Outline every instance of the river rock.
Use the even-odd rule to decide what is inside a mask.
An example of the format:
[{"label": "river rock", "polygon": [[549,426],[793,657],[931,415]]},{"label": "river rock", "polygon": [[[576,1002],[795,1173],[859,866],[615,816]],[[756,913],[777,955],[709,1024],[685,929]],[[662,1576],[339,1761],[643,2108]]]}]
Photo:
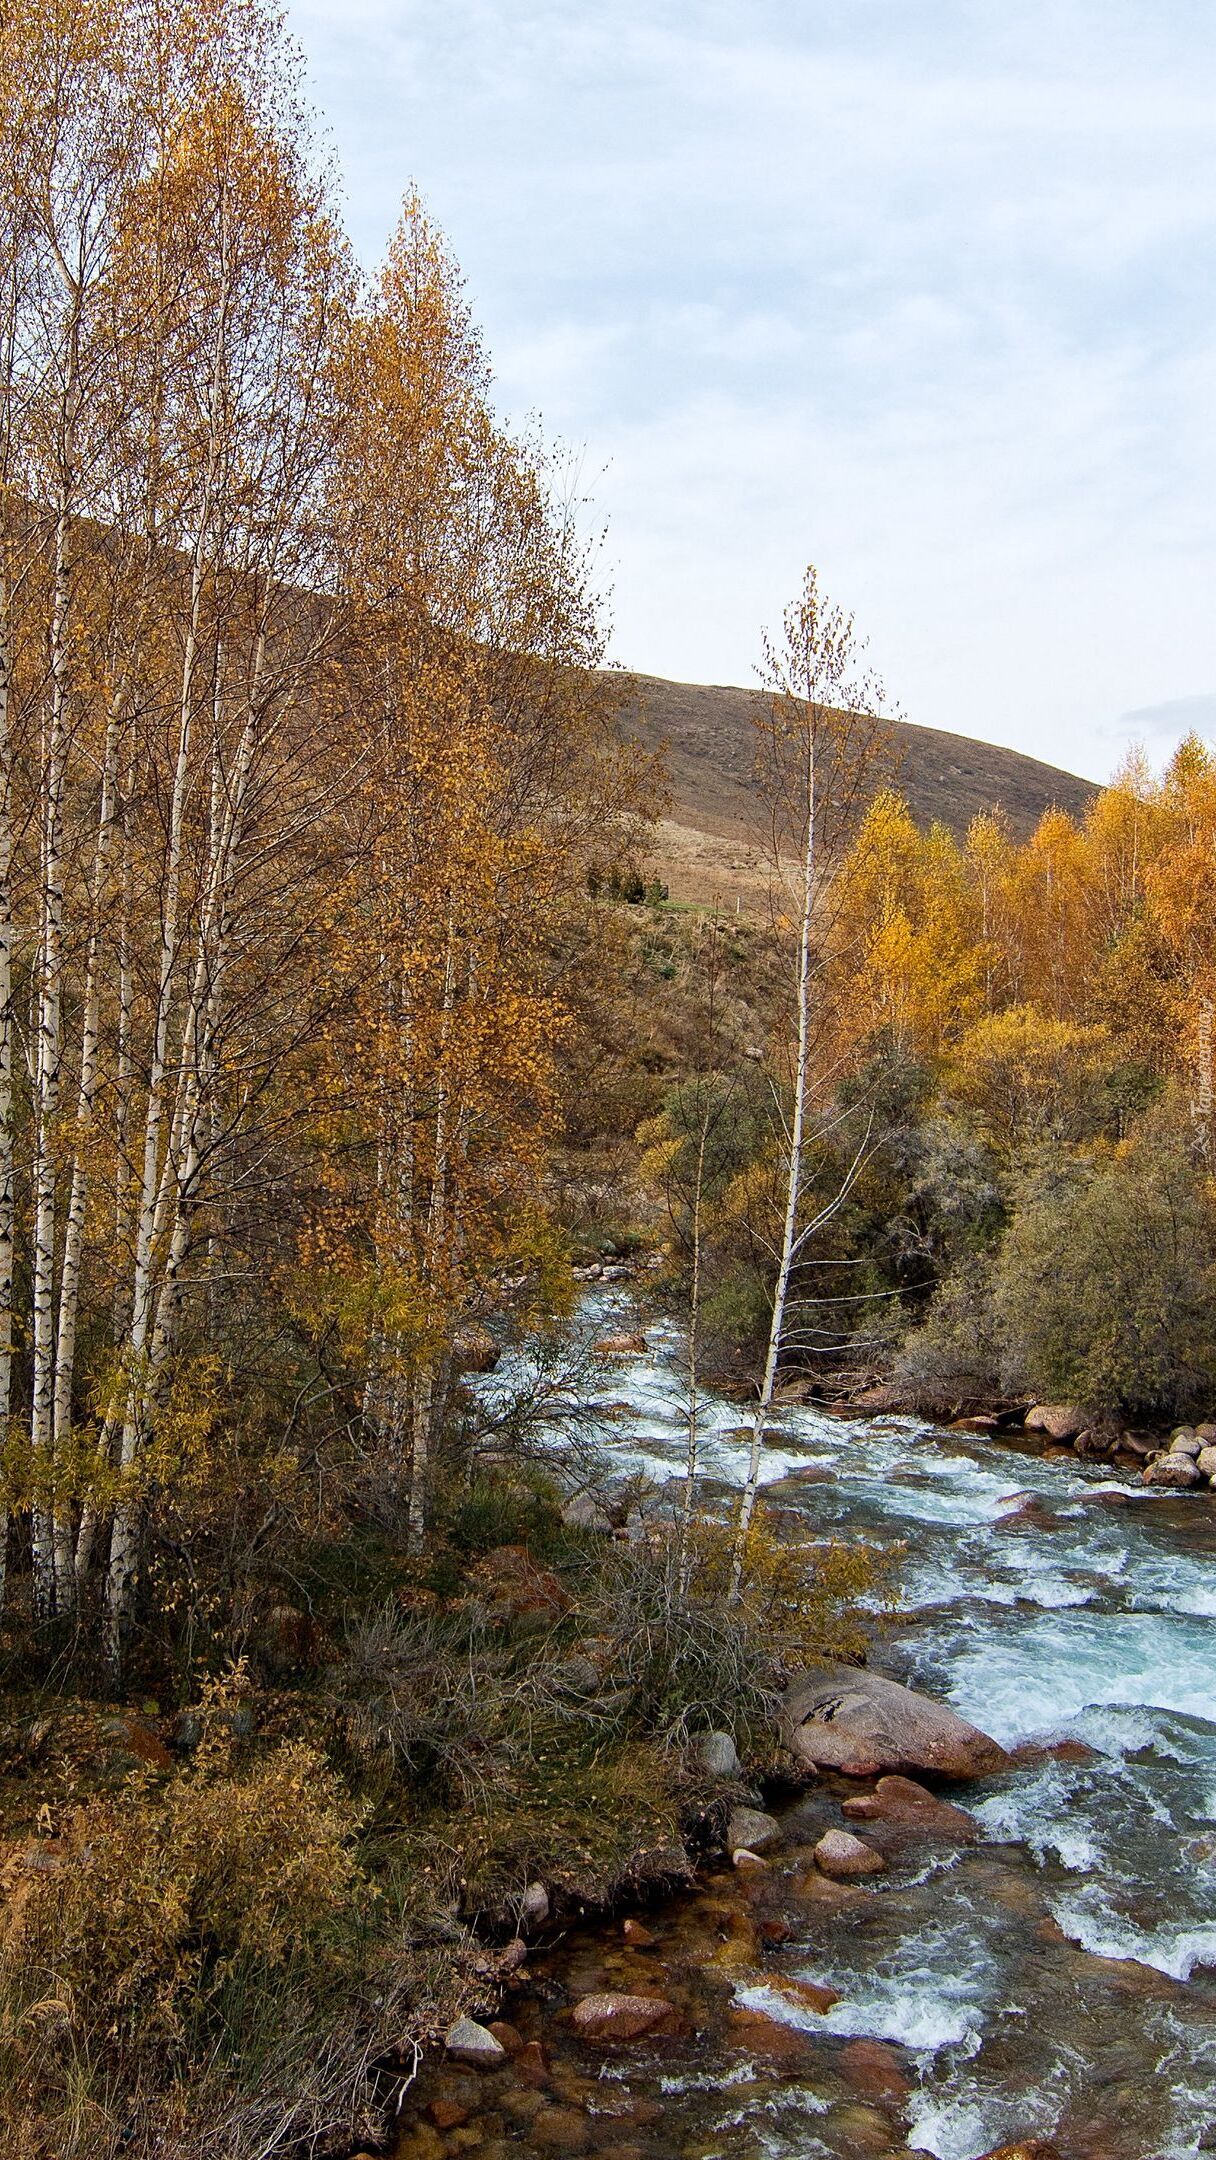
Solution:
[{"label": "river rock", "polygon": [[451,2059],[477,2069],[496,2069],[507,2061],[507,2050],[489,2029],[469,2017],[461,2017],[450,2029],[445,2038],[446,2052]]},{"label": "river rock", "polygon": [[595,1356],[605,1357],[645,1354],[648,1346],[644,1333],[615,1333],[600,1339],[593,1347]]},{"label": "river rock", "polygon": [[704,1736],[697,1743],[695,1752],[702,1768],[712,1777],[723,1779],[732,1779],[740,1776],[741,1766],[733,1738],[727,1732],[717,1731]]},{"label": "river rock", "polygon": [[952,1778],[984,1777],[1008,1768],[1010,1759],[1001,1745],[944,1706],[871,1671],[826,1663],[793,1678],[785,1696],[781,1724],[786,1745],[801,1763],[869,1776],[884,1771],[926,1771]]},{"label": "river rock", "polygon": [[1205,1445],[1196,1459],[1196,1465],[1202,1475],[1206,1476],[1210,1479],[1216,1478],[1216,1445]]},{"label": "river rock", "polygon": [[1173,1455],[1182,1455],[1197,1459],[1203,1450],[1204,1444],[1201,1438],[1190,1429],[1183,1429],[1178,1431],[1171,1437],[1169,1453]]},{"label": "river rock", "polygon": [[885,1871],[886,1863],[880,1854],[850,1832],[838,1829],[828,1829],[812,1850],[816,1866],[833,1880],[850,1880]]},{"label": "river rock", "polygon": [[727,1849],[733,1855],[744,1850],[758,1855],[779,1841],[782,1833],[779,1823],[773,1816],[763,1811],[747,1808],[739,1808],[732,1811],[729,1820],[726,1839]]},{"label": "river rock", "polygon": [[1168,1453],[1159,1456],[1141,1472],[1141,1481],[1148,1486],[1175,1489],[1189,1489],[1202,1483],[1202,1475],[1195,1460],[1188,1454]]},{"label": "river rock", "polygon": [[1064,1441],[1072,1439],[1085,1430],[1088,1422],[1085,1412],[1075,1405],[1035,1404],[1026,1413],[1024,1423],[1027,1430],[1046,1432],[1053,1440]]},{"label": "river rock", "polygon": [[972,1843],[979,1837],[979,1827],[974,1817],[962,1809],[940,1799],[915,1781],[898,1775],[888,1775],[879,1779],[874,1793],[844,1800],[842,1811],[850,1821],[872,1821],[908,1828],[925,1836],[956,1843]]},{"label": "river rock", "polygon": [[571,2011],[571,2023],[581,2038],[596,2042],[628,2041],[652,2030],[672,2013],[672,2005],[664,1999],[621,1993],[595,1993],[583,1997]]},{"label": "river rock", "polygon": [[863,2097],[873,2100],[901,2101],[911,2093],[912,2084],[894,2048],[885,2042],[860,2036],[848,2042],[841,2052],[840,2065],[854,2091]]},{"label": "river rock", "polygon": [[1048,2141],[1033,2137],[992,2150],[983,2156],[980,2160],[1063,2160],[1058,2149]]},{"label": "river rock", "polygon": [[776,1993],[800,2007],[808,2009],[818,2014],[826,2014],[841,1998],[839,1991],[825,1984],[778,1973],[771,1972],[766,1975],[768,1986]]}]

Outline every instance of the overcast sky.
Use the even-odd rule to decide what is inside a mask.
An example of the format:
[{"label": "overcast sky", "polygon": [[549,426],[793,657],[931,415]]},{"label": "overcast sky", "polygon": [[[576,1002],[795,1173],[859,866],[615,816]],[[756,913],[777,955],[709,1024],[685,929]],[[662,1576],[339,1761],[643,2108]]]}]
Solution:
[{"label": "overcast sky", "polygon": [[751,682],[763,624],[775,622],[808,560],[869,635],[872,659],[908,718],[1009,744],[1101,779],[1133,736],[1160,757],[1188,725],[1216,735],[1216,0],[610,0],[291,0],[289,11],[344,170],[352,231],[370,265],[413,178],[462,262],[508,417],[534,412],[572,448],[606,533],[616,658],[633,667],[697,681]]}]

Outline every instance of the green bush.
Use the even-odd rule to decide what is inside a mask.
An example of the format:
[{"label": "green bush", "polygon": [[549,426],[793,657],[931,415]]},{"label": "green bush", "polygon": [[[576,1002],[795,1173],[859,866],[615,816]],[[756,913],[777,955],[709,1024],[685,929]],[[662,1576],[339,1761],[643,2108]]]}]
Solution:
[{"label": "green bush", "polygon": [[992,1305],[991,1270],[984,1261],[974,1260],[955,1269],[939,1287],[925,1322],[906,1336],[895,1364],[895,1378],[901,1393],[915,1409],[927,1416],[961,1415],[968,1404],[983,1404],[1000,1389],[1001,1351]]},{"label": "green bush", "polygon": [[1133,1419],[1168,1421],[1216,1406],[1216,1227],[1205,1165],[1197,1154],[1185,1109],[1171,1098],[1149,1110],[1129,1142],[1091,1164],[1045,1165],[1030,1179],[1020,1198],[994,1273],[994,1303],[1005,1385],[1077,1401],[1096,1412],[1115,1411]]}]

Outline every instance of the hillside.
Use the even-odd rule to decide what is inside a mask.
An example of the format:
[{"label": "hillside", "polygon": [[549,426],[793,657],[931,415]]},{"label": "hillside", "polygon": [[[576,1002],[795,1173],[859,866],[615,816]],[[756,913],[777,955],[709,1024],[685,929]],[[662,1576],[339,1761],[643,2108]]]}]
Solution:
[{"label": "hillside", "polygon": [[[756,878],[750,715],[757,693],[738,687],[687,684],[636,674],[634,694],[621,711],[622,729],[649,750],[663,752],[672,804],[657,838],[656,854],[677,898],[709,898],[750,888]],[[977,812],[1000,806],[1016,838],[1026,839],[1047,807],[1057,805],[1075,816],[1083,812],[1097,790],[1092,783],[1020,753],[929,727],[896,723],[890,776],[905,794],[917,822],[925,826],[938,819],[961,836]]]}]

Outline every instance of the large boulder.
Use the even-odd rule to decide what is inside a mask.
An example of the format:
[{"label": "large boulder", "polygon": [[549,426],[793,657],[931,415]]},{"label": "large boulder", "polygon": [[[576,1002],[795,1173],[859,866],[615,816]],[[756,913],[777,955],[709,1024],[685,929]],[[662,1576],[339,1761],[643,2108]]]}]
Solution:
[{"label": "large boulder", "polygon": [[1075,1438],[1086,1429],[1089,1419],[1078,1406],[1065,1404],[1035,1404],[1026,1413],[1024,1422],[1026,1429],[1043,1432],[1056,1440],[1065,1441]]},{"label": "large boulder", "polygon": [[798,1761],[813,1768],[832,1768],[856,1775],[924,1771],[961,1779],[987,1776],[1011,1767],[1008,1754],[997,1742],[947,1708],[871,1671],[825,1663],[793,1679],[785,1696],[781,1722],[785,1744]]},{"label": "large boulder", "polygon": [[1216,1479],[1216,1445],[1209,1444],[1204,1446],[1196,1460],[1197,1467],[1202,1475],[1206,1476],[1210,1479]]},{"label": "large boulder", "polygon": [[1142,1473],[1142,1482],[1151,1487],[1182,1490],[1193,1488],[1203,1482],[1202,1474],[1195,1460],[1188,1454],[1170,1452],[1157,1457]]}]

